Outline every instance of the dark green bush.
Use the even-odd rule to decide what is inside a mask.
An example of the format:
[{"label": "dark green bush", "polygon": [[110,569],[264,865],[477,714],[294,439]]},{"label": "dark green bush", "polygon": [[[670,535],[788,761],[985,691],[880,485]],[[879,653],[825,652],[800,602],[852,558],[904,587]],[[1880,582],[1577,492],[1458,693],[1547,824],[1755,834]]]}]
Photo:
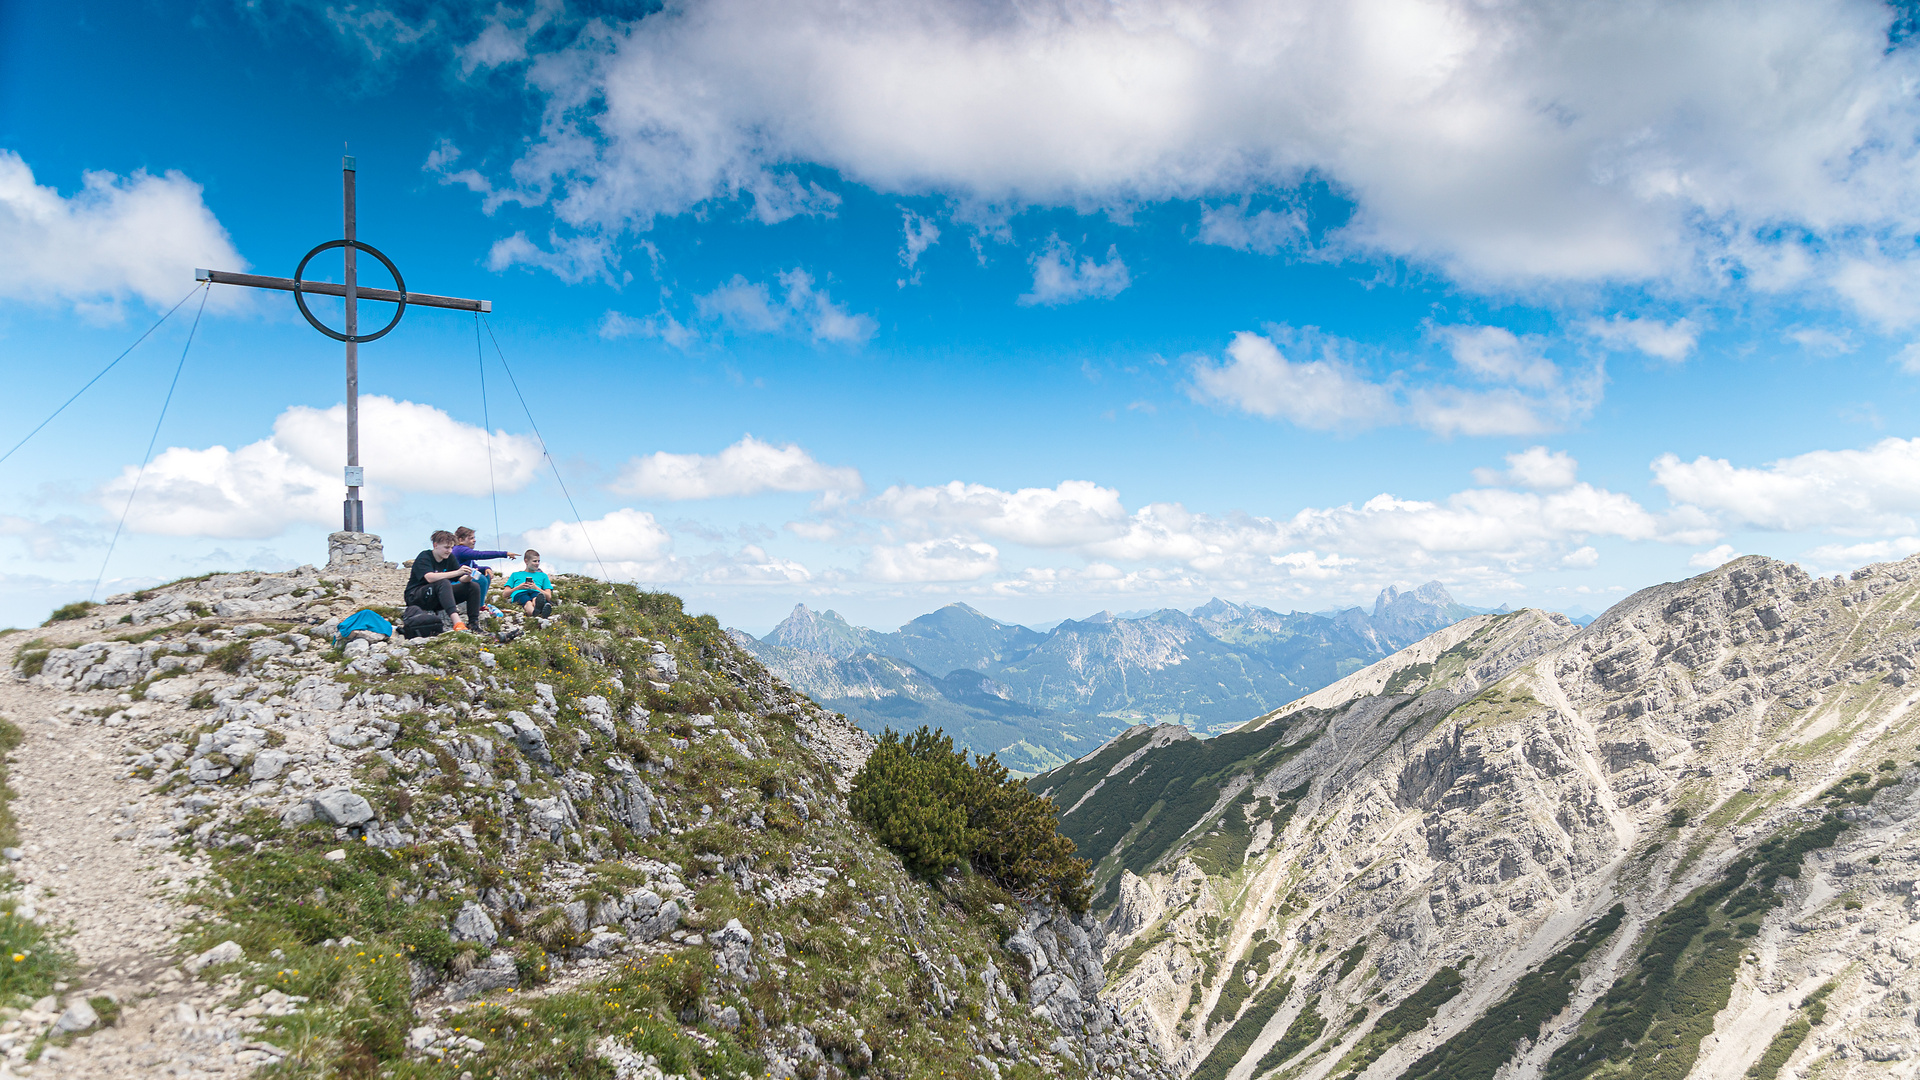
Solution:
[{"label": "dark green bush", "polygon": [[1010,776],[994,755],[972,759],[966,750],[956,750],[950,737],[923,727],[908,737],[888,729],[855,779],[848,808],[917,874],[928,877],[965,865],[1010,891],[1050,896],[1074,911],[1087,910],[1090,863],[1074,856],[1075,844],[1059,834],[1053,805]]}]

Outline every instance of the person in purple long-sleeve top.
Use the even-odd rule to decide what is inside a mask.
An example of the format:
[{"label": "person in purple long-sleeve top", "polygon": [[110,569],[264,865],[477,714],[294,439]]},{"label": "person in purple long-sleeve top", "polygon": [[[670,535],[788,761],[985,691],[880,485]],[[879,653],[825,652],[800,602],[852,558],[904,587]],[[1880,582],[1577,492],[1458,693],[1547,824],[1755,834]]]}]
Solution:
[{"label": "person in purple long-sleeve top", "polygon": [[479,585],[482,604],[486,603],[491,584],[490,568],[477,564],[479,560],[504,558],[520,559],[519,553],[503,550],[495,551],[479,550],[472,546],[478,535],[470,527],[462,526],[454,531],[455,542],[452,551],[453,556],[462,566],[472,566],[479,578]]}]

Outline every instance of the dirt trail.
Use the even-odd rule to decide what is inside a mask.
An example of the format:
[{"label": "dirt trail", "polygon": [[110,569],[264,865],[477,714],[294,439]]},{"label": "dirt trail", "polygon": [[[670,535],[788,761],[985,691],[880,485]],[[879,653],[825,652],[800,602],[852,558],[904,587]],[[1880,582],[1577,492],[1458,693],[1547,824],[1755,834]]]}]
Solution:
[{"label": "dirt trail", "polygon": [[[48,690],[0,676],[0,712],[27,735],[8,765],[23,857],[11,866],[39,920],[70,932],[65,943],[78,959],[78,973],[58,989],[56,1011],[76,997],[112,996],[123,1010],[117,1024],[60,1047],[48,1047],[37,1062],[27,1063],[26,1055],[47,1018],[33,1010],[0,1026],[1,1046],[7,1046],[0,1076],[102,1078],[147,1075],[179,1077],[238,1075],[271,1058],[267,1051],[248,1048],[244,1033],[217,1011],[224,990],[187,977],[178,965],[173,934],[190,912],[179,899],[200,869],[171,851],[172,831],[146,781],[128,778],[125,763],[132,739],[186,722],[174,709],[151,706],[109,728],[105,718],[84,713],[129,705],[114,691],[79,693]],[[34,637],[62,645],[98,637],[99,632],[62,629],[0,638],[0,672],[9,676],[20,645]]]}]

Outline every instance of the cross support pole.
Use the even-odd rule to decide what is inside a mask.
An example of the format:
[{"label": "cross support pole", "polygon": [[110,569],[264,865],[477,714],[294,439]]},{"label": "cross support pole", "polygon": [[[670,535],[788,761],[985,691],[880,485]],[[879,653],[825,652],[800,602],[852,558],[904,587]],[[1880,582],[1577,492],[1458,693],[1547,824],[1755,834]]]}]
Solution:
[{"label": "cross support pole", "polygon": [[[343,157],[343,240],[317,246],[302,262],[293,279],[201,269],[195,271],[198,281],[294,293],[304,315],[317,329],[345,343],[347,446],[345,477],[346,497],[343,503],[343,531],[365,533],[363,505],[359,492],[365,481],[359,458],[358,344],[384,335],[395,326],[408,305],[491,313],[491,301],[406,292],[398,270],[386,256],[357,240],[356,182],[355,158]],[[331,247],[342,247],[344,259],[344,284],[309,282],[300,277],[308,259]],[[345,331],[339,334],[323,325],[307,310],[302,293],[343,297],[345,304]],[[362,248],[373,254],[395,275],[397,290],[363,288],[357,282],[357,255]],[[385,329],[364,336],[359,333],[358,306],[361,300],[399,304],[399,309]]]}]

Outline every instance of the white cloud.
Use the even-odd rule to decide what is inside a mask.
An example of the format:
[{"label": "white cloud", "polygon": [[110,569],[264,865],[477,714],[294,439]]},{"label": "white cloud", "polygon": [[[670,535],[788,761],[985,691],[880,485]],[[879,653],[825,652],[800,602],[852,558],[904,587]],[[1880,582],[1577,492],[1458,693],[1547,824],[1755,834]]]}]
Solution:
[{"label": "white cloud", "polygon": [[[233,450],[218,445],[202,449],[172,447],[155,456],[142,478],[127,521],[132,531],[166,535],[232,538],[276,537],[293,524],[337,523],[344,491],[345,407],[337,404],[327,410],[295,405],[277,417],[272,437]],[[526,487],[542,465],[537,439],[499,431],[492,433],[492,478],[487,471],[488,439],[483,429],[456,421],[439,408],[369,394],[361,398],[361,459],[367,475],[370,524],[378,524],[394,490],[481,496],[493,490],[511,491]],[[100,507],[118,519],[139,469],[129,464],[97,494]]]},{"label": "white cloud", "polygon": [[[263,440],[232,450],[218,445],[202,450],[174,447],[162,452],[148,465],[127,515],[127,527],[134,532],[163,535],[232,538],[265,538],[279,535],[293,524],[337,524],[344,491],[338,473],[326,474],[291,455],[272,440]],[[131,465],[99,492],[101,509],[117,518],[127,505],[139,470]],[[370,527],[380,520],[381,502],[374,498],[368,512]]]},{"label": "white cloud", "polygon": [[1536,446],[1506,456],[1507,471],[1476,469],[1473,474],[1477,483],[1487,486],[1496,486],[1509,483],[1520,487],[1538,490],[1552,490],[1573,486],[1577,476],[1578,463],[1566,451],[1550,451],[1546,446]]},{"label": "white cloud", "polygon": [[1584,546],[1566,554],[1560,560],[1560,564],[1565,567],[1573,569],[1588,569],[1597,565],[1600,559],[1599,551],[1591,546]]},{"label": "white cloud", "polygon": [[[409,491],[481,496],[494,491],[517,491],[531,482],[543,466],[539,440],[498,430],[488,434],[484,429],[455,420],[439,407],[365,394],[360,399],[360,455],[370,485]],[[344,403],[322,409],[294,405],[275,420],[273,442],[306,465],[335,477],[345,459],[346,415]]]},{"label": "white cloud", "polygon": [[568,283],[597,280],[615,284],[613,270],[618,261],[609,242],[596,236],[561,237],[557,232],[549,233],[549,247],[544,249],[528,239],[523,231],[495,242],[489,250],[488,269],[499,273],[519,264],[549,271]]},{"label": "white cloud", "polygon": [[1110,245],[1104,262],[1096,262],[1092,256],[1079,257],[1071,245],[1055,235],[1028,260],[1033,272],[1032,291],[1017,298],[1022,306],[1042,305],[1055,306],[1092,298],[1111,299],[1131,285],[1130,274],[1114,245]]},{"label": "white cloud", "polygon": [[989,544],[957,538],[912,542],[899,546],[879,545],[872,549],[864,565],[864,573],[872,580],[892,583],[973,581],[995,573],[1000,569],[997,549]]},{"label": "white cloud", "polygon": [[1709,550],[1697,553],[1689,557],[1688,566],[1695,569],[1710,570],[1718,567],[1738,557],[1740,553],[1731,544],[1721,544]]},{"label": "white cloud", "polygon": [[540,551],[543,561],[562,564],[556,567],[598,576],[603,565],[608,575],[616,580],[663,581],[680,579],[684,571],[672,554],[672,539],[651,513],[623,507],[592,521],[581,522],[557,520],[547,526],[524,533],[525,546]]},{"label": "white cloud", "polygon": [[1789,332],[1786,337],[1809,352],[1824,356],[1837,356],[1852,352],[1855,347],[1848,334],[1823,327],[1802,327]]},{"label": "white cloud", "polygon": [[778,446],[753,438],[750,434],[715,455],[656,453],[630,459],[610,487],[616,492],[650,498],[681,500],[747,496],[767,492],[831,492],[842,496],[859,494],[865,487],[857,468],[823,465],[797,444]]},{"label": "white cloud", "polygon": [[939,487],[894,486],[872,499],[865,511],[896,520],[956,526],[1033,547],[1068,547],[1118,536],[1127,528],[1127,514],[1116,491],[1085,481],[1065,481],[1052,488],[1027,488],[1009,492],[982,485],[954,481]]},{"label": "white cloud", "polygon": [[1893,539],[1847,545],[1831,544],[1818,546],[1804,553],[1803,561],[1813,566],[1834,570],[1851,570],[1870,563],[1896,561],[1920,552],[1920,536],[1903,536]]},{"label": "white cloud", "polygon": [[1842,535],[1913,534],[1920,509],[1920,439],[1889,438],[1865,450],[1821,450],[1778,460],[1762,468],[1738,468],[1725,459],[1701,457],[1686,463],[1671,453],[1653,461],[1654,479],[1675,502],[1691,505],[1714,515],[1728,526],[1745,526],[1789,532],[1823,530]]},{"label": "white cloud", "polygon": [[501,3],[487,19],[484,28],[472,41],[456,50],[463,74],[471,76],[477,69],[497,67],[526,60],[528,56],[527,44],[530,38],[541,31],[562,9],[561,0],[539,0],[530,10],[524,13],[513,11]]},{"label": "white cloud", "polygon": [[[1218,366],[1200,360],[1193,369],[1196,399],[1220,402],[1260,416],[1285,420],[1307,428],[1361,428],[1392,422],[1399,412],[1390,389],[1371,382],[1347,359],[1353,344],[1308,328],[1275,327],[1270,338],[1244,331],[1236,334],[1227,349],[1227,362]],[[1283,348],[1304,359],[1292,360],[1282,353]]]},{"label": "white cloud", "polygon": [[785,292],[784,299],[775,300],[768,286],[736,274],[726,284],[696,298],[696,308],[703,319],[722,322],[737,333],[806,333],[815,341],[858,346],[871,339],[878,330],[878,323],[868,315],[851,313],[845,305],[834,303],[825,290],[815,288],[813,276],[801,268],[782,272],[778,279]]},{"label": "white cloud", "polygon": [[1914,342],[1905,346],[1891,358],[1906,374],[1920,374],[1920,342]]},{"label": "white cloud", "polygon": [[1308,219],[1299,209],[1274,210],[1266,209],[1249,214],[1250,200],[1243,199],[1240,203],[1206,207],[1202,209],[1198,241],[1245,251],[1269,254],[1304,246],[1308,236]]},{"label": "white cloud", "polygon": [[1623,315],[1616,315],[1609,320],[1588,320],[1581,326],[1587,333],[1613,349],[1633,349],[1650,356],[1676,363],[1683,361],[1695,350],[1700,328],[1690,319],[1682,318],[1669,323],[1653,318],[1629,318]]},{"label": "white cloud", "polygon": [[1540,342],[1536,339],[1523,339],[1504,328],[1489,326],[1445,326],[1435,330],[1457,364],[1473,376],[1486,381],[1510,383],[1535,389],[1549,389],[1559,382],[1559,369],[1540,352]]},{"label": "white cloud", "polygon": [[805,540],[816,542],[827,542],[841,537],[841,528],[832,522],[812,521],[789,521],[782,526],[785,530]]},{"label": "white cloud", "polygon": [[664,310],[644,318],[634,318],[610,309],[603,315],[597,331],[602,339],[611,341],[631,336],[657,338],[678,349],[687,349],[698,340],[697,334]]},{"label": "white cloud", "polygon": [[[156,177],[141,169],[123,178],[107,171],[83,173],[83,188],[69,198],[36,183],[31,169],[16,152],[0,149],[0,251],[0,297],[37,304],[67,303],[94,314],[111,316],[122,302],[134,296],[154,306],[168,307],[192,290],[196,266],[239,271],[249,267],[202,198],[202,187],[175,170]],[[237,304],[240,290],[215,290],[221,304]]]},{"label": "white cloud", "polygon": [[941,233],[932,219],[903,208],[903,245],[899,254],[900,261],[910,275],[898,281],[900,287],[920,283],[921,273],[917,266],[919,257],[939,240]]},{"label": "white cloud", "polygon": [[1361,361],[1371,349],[1315,329],[1272,325],[1266,337],[1246,332],[1236,334],[1221,366],[1201,360],[1193,367],[1194,397],[1310,428],[1356,428],[1406,422],[1446,436],[1527,435],[1548,432],[1587,414],[1600,397],[1603,375],[1597,367],[1570,378],[1540,352],[1539,342],[1497,327],[1451,326],[1434,328],[1433,336],[1448,350],[1467,386],[1436,380],[1410,386],[1404,373],[1382,383],[1368,379]]},{"label": "white cloud", "polygon": [[1863,311],[1910,321],[1920,306],[1888,301],[1908,285],[1920,198],[1911,182],[1920,118],[1908,88],[1920,70],[1914,49],[1888,49],[1889,6],[1840,0],[1790,0],[1761,7],[1725,0],[1682,5],[1480,4],[1457,0],[1375,0],[1336,5],[1299,0],[1170,0],[1149,4],[1038,3],[1004,8],[897,0],[720,0],[592,23],[566,48],[534,57],[526,78],[545,104],[541,131],[513,172],[527,199],[551,199],[563,220],[590,230],[641,227],[712,200],[746,196],[765,220],[829,202],[795,174],[809,164],[884,192],[947,194],[976,205],[1130,206],[1167,198],[1221,198],[1323,181],[1355,203],[1334,244],[1428,262],[1462,281],[1491,286],[1658,280],[1709,290],[1731,275],[1773,289],[1820,276]]},{"label": "white cloud", "polygon": [[804,565],[796,561],[769,555],[761,546],[745,545],[737,553],[717,563],[701,575],[701,580],[712,583],[739,584],[792,584],[811,580],[812,574]]},{"label": "white cloud", "polygon": [[[1570,555],[1578,566],[1579,550],[1591,536],[1633,540],[1682,540],[1695,536],[1682,521],[1659,519],[1629,497],[1581,483],[1551,494],[1482,488],[1456,493],[1441,502],[1404,500],[1383,493],[1357,507],[1306,508],[1285,520],[1245,515],[1222,517],[1194,513],[1178,504],[1151,504],[1133,513],[1126,536],[1083,546],[1092,557],[1127,562],[1179,563],[1209,579],[1321,578],[1358,572],[1389,577],[1447,572],[1536,569]],[[1322,551],[1344,561],[1329,565]]]}]

